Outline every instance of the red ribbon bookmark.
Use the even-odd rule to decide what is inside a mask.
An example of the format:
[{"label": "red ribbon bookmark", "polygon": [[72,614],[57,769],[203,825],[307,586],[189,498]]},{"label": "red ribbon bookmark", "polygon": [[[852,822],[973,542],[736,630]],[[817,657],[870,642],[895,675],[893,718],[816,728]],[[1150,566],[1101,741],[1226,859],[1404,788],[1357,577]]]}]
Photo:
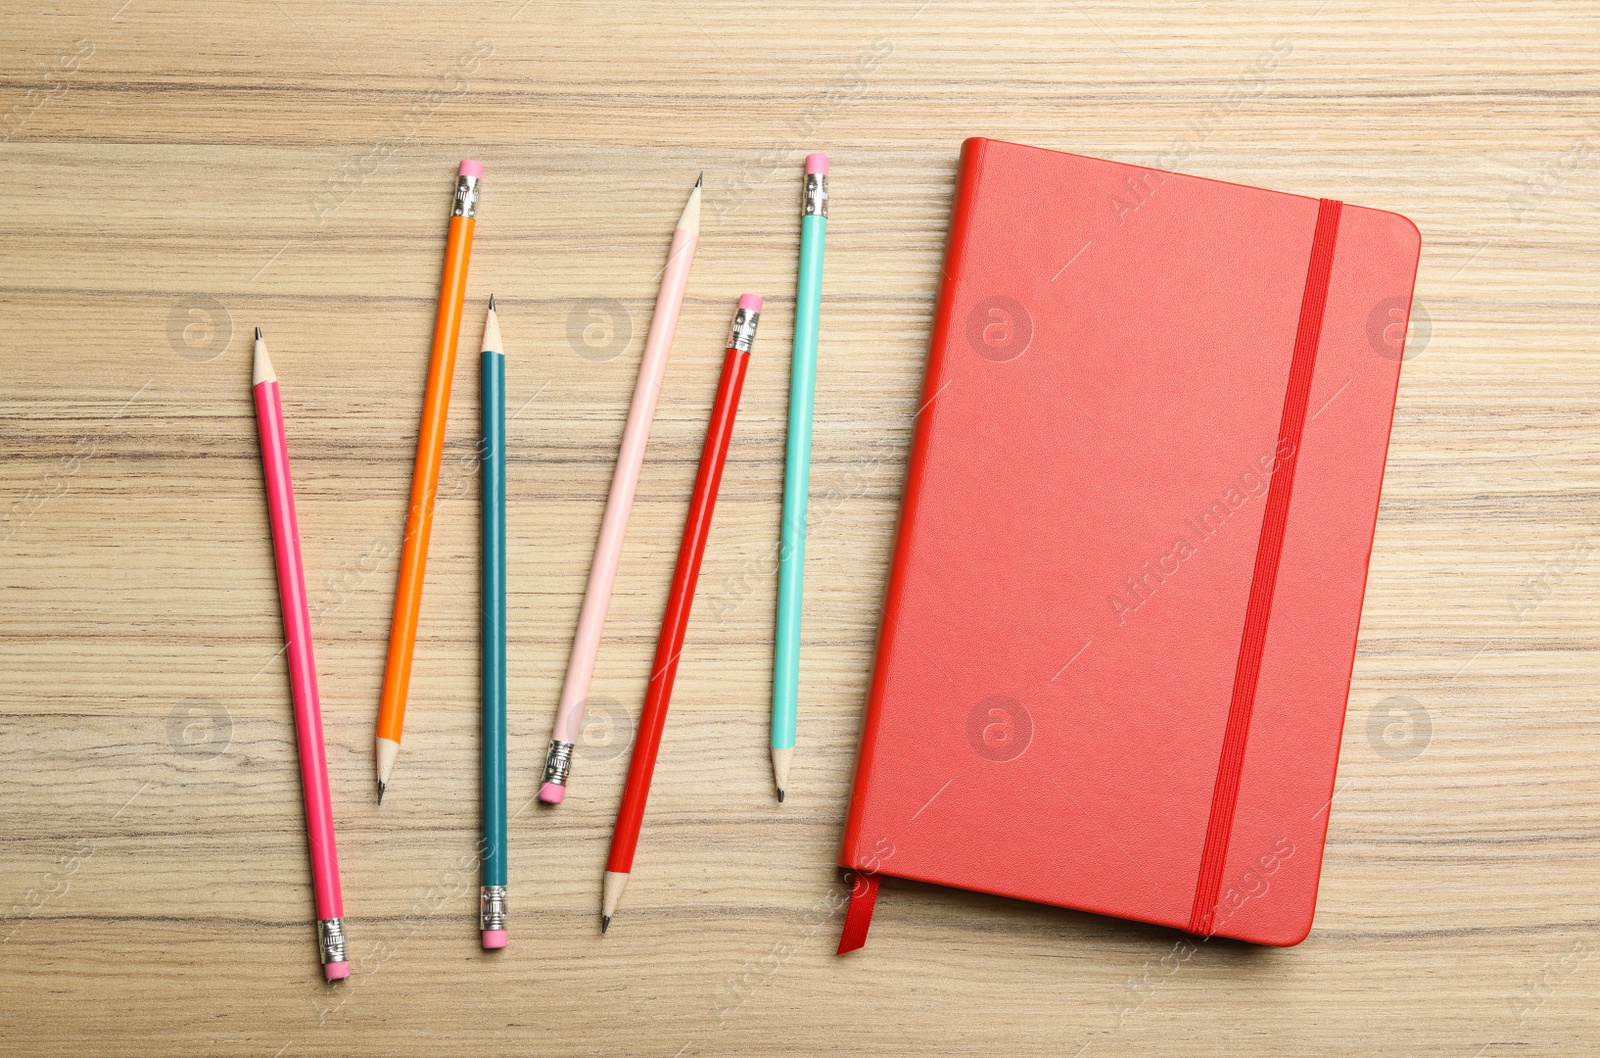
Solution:
[{"label": "red ribbon bookmark", "polygon": [[841,935],[840,943],[836,954],[842,954],[859,949],[864,945],[872,917],[879,888],[879,876],[857,871],[853,879],[846,917]]}]

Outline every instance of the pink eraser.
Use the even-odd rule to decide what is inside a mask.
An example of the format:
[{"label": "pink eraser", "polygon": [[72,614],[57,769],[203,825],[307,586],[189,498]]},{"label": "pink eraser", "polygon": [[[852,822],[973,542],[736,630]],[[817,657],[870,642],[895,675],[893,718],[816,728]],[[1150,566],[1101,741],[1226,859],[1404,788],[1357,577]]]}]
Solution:
[{"label": "pink eraser", "polygon": [[826,175],[829,171],[829,163],[826,155],[817,153],[807,155],[805,162],[805,174],[822,174]]},{"label": "pink eraser", "polygon": [[508,932],[504,930],[482,930],[482,945],[484,949],[489,950],[504,948],[508,943]]},{"label": "pink eraser", "polygon": [[350,974],[350,967],[347,961],[324,963],[324,969],[326,980],[331,981],[348,978]]},{"label": "pink eraser", "polygon": [[[459,170],[459,175],[464,176],[470,176],[476,178],[481,178],[483,173],[483,166],[481,162],[474,160],[468,159],[461,162]],[[826,162],[824,158],[824,167],[823,171],[826,171]]]},{"label": "pink eraser", "polygon": [[752,294],[744,294],[739,299],[738,304],[738,308],[751,310],[759,313],[763,305],[763,299],[759,296]]},{"label": "pink eraser", "polygon": [[560,804],[564,797],[564,785],[546,782],[541,785],[538,795],[539,800],[548,804]]}]

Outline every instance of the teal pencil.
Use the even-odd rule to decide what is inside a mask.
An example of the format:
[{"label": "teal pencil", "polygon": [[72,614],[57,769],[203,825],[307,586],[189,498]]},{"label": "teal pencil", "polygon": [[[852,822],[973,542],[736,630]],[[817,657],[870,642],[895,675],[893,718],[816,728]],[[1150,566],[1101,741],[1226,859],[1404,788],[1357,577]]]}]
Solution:
[{"label": "teal pencil", "polygon": [[772,712],[771,748],[775,784],[779,801],[783,802],[795,747],[804,566],[813,412],[828,194],[827,187],[828,159],[820,153],[806,157],[796,308],[779,573]]},{"label": "teal pencil", "polygon": [[485,949],[504,948],[508,942],[507,924],[506,705],[506,539],[504,354],[492,295],[484,328],[482,359],[482,665],[482,881],[480,907],[481,942]]}]

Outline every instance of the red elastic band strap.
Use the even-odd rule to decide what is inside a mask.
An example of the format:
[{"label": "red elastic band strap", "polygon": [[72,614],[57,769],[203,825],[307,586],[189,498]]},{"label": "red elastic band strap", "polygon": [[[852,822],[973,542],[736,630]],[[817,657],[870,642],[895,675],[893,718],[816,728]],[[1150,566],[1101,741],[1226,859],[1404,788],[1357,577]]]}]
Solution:
[{"label": "red elastic band strap", "polygon": [[1325,199],[1320,201],[1278,437],[1278,466],[1271,478],[1252,580],[1237,667],[1189,928],[1192,933],[1210,935],[1214,929],[1216,907],[1226,860],[1274,592],[1328,292],[1342,203]]}]

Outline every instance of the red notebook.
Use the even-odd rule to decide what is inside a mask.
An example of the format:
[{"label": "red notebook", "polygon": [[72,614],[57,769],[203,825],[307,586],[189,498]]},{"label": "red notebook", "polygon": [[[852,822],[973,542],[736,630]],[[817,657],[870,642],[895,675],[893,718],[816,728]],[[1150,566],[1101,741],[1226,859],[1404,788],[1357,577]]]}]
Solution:
[{"label": "red notebook", "polygon": [[1311,925],[1421,234],[1410,221],[1392,213],[984,139],[965,145],[840,864],[857,872],[840,952],[861,946],[883,874],[1270,944],[1298,944]]}]

